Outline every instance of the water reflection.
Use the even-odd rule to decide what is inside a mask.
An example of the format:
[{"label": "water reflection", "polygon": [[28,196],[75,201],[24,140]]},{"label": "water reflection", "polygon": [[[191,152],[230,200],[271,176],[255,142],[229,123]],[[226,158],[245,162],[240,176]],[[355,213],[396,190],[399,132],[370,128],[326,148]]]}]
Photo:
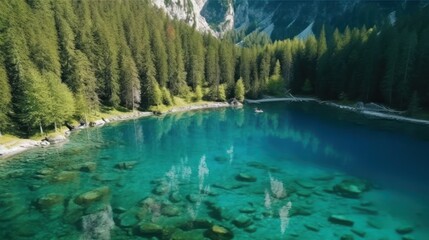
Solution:
[{"label": "water reflection", "polygon": [[[0,218],[1,226],[0,239],[18,239],[25,235],[35,239],[46,239],[69,235],[74,239],[106,239],[127,236],[163,239],[158,230],[190,240],[189,234],[215,239],[213,233],[226,232],[229,240],[234,233],[236,239],[262,239],[267,236],[277,239],[294,236],[305,230],[302,219],[323,220],[332,212],[356,212],[354,207],[359,206],[359,200],[343,198],[333,191],[334,187],[348,179],[348,175],[333,173],[339,170],[358,169],[367,163],[365,172],[377,171],[389,174],[398,172],[388,168],[413,149],[417,149],[413,161],[421,161],[424,143],[418,142],[416,147],[398,144],[387,151],[379,151],[380,144],[393,144],[386,133],[376,132],[367,139],[360,130],[310,118],[287,108],[264,107],[264,113],[256,115],[251,108],[182,113],[143,119],[96,129],[88,129],[72,136],[72,141],[61,148],[36,150],[15,158],[13,163],[0,167],[0,187],[4,193],[0,194]],[[18,229],[24,224],[35,227],[38,231]],[[52,232],[40,231],[40,225],[48,225]],[[403,169],[419,172],[407,165]],[[356,221],[366,222],[365,215]],[[383,171],[374,167],[378,164],[383,167]],[[389,165],[379,159],[391,160]],[[146,233],[148,228],[157,233]],[[172,225],[175,232],[169,232]],[[94,199],[90,204],[84,202]],[[305,178],[307,182],[298,181]],[[386,228],[385,232],[394,230]]]}]

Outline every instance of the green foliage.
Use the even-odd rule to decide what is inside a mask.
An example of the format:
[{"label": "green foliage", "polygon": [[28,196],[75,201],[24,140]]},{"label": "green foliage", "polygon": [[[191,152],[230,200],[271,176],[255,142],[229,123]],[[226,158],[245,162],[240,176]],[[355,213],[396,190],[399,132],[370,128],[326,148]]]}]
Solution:
[{"label": "green foliage", "polygon": [[270,77],[267,86],[267,92],[269,95],[276,96],[283,96],[285,93],[285,88],[282,76],[281,77],[280,70],[281,72],[280,62],[277,60],[274,70],[273,74]]},{"label": "green foliage", "polygon": [[7,77],[6,71],[4,67],[0,65],[0,90],[1,88],[0,95],[0,132],[5,129],[9,121],[8,116],[10,109],[10,105],[12,98],[10,88]]},{"label": "green foliage", "polygon": [[197,85],[195,89],[195,100],[197,101],[201,101],[203,97],[204,93],[203,95],[203,91],[200,85]]},{"label": "green foliage", "polygon": [[37,127],[50,128],[71,118],[85,118],[96,113],[101,105],[118,108],[141,109],[157,108],[174,104],[174,98],[183,97],[189,101],[205,99],[223,101],[234,96],[241,101],[246,97],[258,98],[263,94],[282,96],[288,91],[298,94],[314,94],[323,99],[337,99],[347,96],[347,100],[374,101],[413,112],[415,108],[429,109],[429,66],[429,29],[425,23],[429,21],[428,7],[422,8],[413,15],[403,14],[393,26],[345,29],[332,31],[323,27],[318,38],[310,37],[306,40],[288,39],[271,43],[267,36],[257,33],[249,35],[240,48],[231,42],[244,38],[245,33],[231,34],[220,40],[208,34],[202,34],[184,23],[169,19],[161,10],[151,7],[147,1],[89,1],[67,1],[15,0],[0,2],[0,130],[7,131],[13,126],[27,133],[32,133]]},{"label": "green foliage", "polygon": [[235,97],[238,101],[242,101],[244,100],[245,90],[244,84],[242,78],[241,78],[236,82],[235,89]]},{"label": "green foliage", "polygon": [[42,76],[47,82],[48,86],[48,90],[49,96],[44,97],[49,97],[50,102],[49,113],[46,115],[47,117],[46,123],[54,123],[56,129],[58,124],[61,124],[66,121],[71,119],[75,112],[74,98],[71,92],[65,84],[61,83],[59,77],[52,73],[47,73]]},{"label": "green foliage", "polygon": [[220,87],[218,89],[217,100],[219,101],[226,101],[226,93],[225,86],[226,85],[222,84],[218,86]]},{"label": "green foliage", "polygon": [[162,96],[162,101],[164,105],[170,106],[174,104],[173,99],[171,95],[169,90],[167,88],[163,87],[161,88]]}]

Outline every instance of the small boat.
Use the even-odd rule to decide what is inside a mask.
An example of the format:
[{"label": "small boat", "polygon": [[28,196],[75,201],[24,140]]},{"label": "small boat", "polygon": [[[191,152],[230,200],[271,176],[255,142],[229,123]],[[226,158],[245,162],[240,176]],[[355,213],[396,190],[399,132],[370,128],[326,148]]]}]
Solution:
[{"label": "small boat", "polygon": [[255,108],[255,113],[263,113],[263,110],[261,109]]}]

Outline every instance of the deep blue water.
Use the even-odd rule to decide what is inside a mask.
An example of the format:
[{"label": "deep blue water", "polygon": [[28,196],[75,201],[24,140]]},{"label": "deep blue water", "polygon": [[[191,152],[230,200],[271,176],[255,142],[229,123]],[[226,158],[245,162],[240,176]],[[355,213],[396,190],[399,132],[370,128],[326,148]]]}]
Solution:
[{"label": "deep blue water", "polygon": [[[224,109],[179,113],[118,123],[73,133],[68,144],[31,151],[17,156],[2,164],[0,174],[0,239],[152,239],[191,239],[186,233],[198,239],[217,239],[209,235],[210,227],[190,229],[180,228],[185,223],[199,218],[229,229],[234,235],[234,239],[336,239],[345,234],[355,235],[349,227],[331,223],[327,218],[332,214],[341,214],[353,220],[355,229],[365,231],[365,239],[378,239],[383,237],[401,239],[395,228],[405,225],[412,226],[413,231],[405,235],[429,240],[429,211],[426,203],[429,199],[428,153],[429,147],[429,126],[367,118],[359,114],[313,103],[268,103],[257,105],[265,112],[254,113],[252,104],[241,109]],[[369,182],[372,187],[357,198],[346,198],[331,190],[345,179],[357,179]],[[101,187],[109,190],[103,197],[84,205],[78,203],[79,195]],[[138,226],[149,222],[159,225],[168,233],[149,235],[139,232]],[[276,198],[273,187],[277,181],[282,183],[288,197]],[[362,213],[353,208],[369,201],[371,209],[377,209],[377,214]],[[290,201],[292,205],[288,225],[280,212]],[[239,226],[234,219],[241,214],[252,221],[249,226]],[[128,169],[118,169],[115,165],[125,161],[132,161],[136,164]],[[149,211],[139,203],[148,197],[155,201]],[[251,182],[236,180],[239,173],[244,173],[254,178]],[[42,200],[57,195],[58,201],[44,205]],[[383,222],[384,226],[380,228],[369,227],[371,221]],[[172,206],[177,213],[168,215],[162,211]],[[239,213],[246,206],[255,209],[250,213]],[[95,169],[88,170],[79,166],[91,163]],[[297,209],[308,209],[306,214],[291,213]],[[306,225],[318,225],[319,231],[309,230]],[[331,176],[327,181],[314,180],[319,176]],[[156,193],[156,188],[166,186],[166,192]],[[170,200],[173,193],[182,197],[177,201]],[[197,198],[196,202],[189,200],[189,194]],[[310,182],[306,188],[300,181]],[[121,222],[125,217],[128,224]]]}]

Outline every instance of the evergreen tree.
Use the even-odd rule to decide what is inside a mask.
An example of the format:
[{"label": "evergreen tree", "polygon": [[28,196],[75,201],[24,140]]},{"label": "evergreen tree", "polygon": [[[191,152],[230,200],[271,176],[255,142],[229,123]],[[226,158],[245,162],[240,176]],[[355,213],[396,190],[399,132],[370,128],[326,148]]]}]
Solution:
[{"label": "evergreen tree", "polygon": [[65,84],[61,83],[59,78],[55,74],[51,73],[48,73],[41,76],[47,81],[48,89],[48,95],[44,97],[49,99],[50,103],[49,108],[49,112],[47,112],[46,120],[45,124],[48,125],[53,123],[54,125],[56,131],[58,124],[61,124],[67,120],[70,120],[73,115],[74,115],[75,111],[74,99],[72,94]]},{"label": "evergreen tree", "polygon": [[271,95],[278,96],[282,96],[285,92],[285,88],[281,74],[281,68],[280,63],[277,59],[273,74],[270,77],[267,89],[267,93]]},{"label": "evergreen tree", "polygon": [[8,81],[6,70],[1,64],[0,66],[0,90],[1,88],[0,95],[0,137],[2,132],[2,131],[6,129],[7,126],[9,121],[8,116],[9,114],[11,101],[12,99],[10,87]]},{"label": "evergreen tree", "polygon": [[234,54],[233,49],[233,47],[227,42],[222,42],[220,43],[219,52],[219,68],[221,69],[220,74],[220,83],[225,83],[227,96],[232,97],[233,95],[234,87],[234,83],[235,59],[233,55]]},{"label": "evergreen tree", "polygon": [[235,89],[235,97],[238,101],[242,101],[244,100],[245,90],[244,84],[242,78],[241,78],[236,82]]},{"label": "evergreen tree", "polygon": [[320,59],[327,50],[327,44],[326,37],[325,26],[323,25],[320,33],[317,45],[317,58]]}]

